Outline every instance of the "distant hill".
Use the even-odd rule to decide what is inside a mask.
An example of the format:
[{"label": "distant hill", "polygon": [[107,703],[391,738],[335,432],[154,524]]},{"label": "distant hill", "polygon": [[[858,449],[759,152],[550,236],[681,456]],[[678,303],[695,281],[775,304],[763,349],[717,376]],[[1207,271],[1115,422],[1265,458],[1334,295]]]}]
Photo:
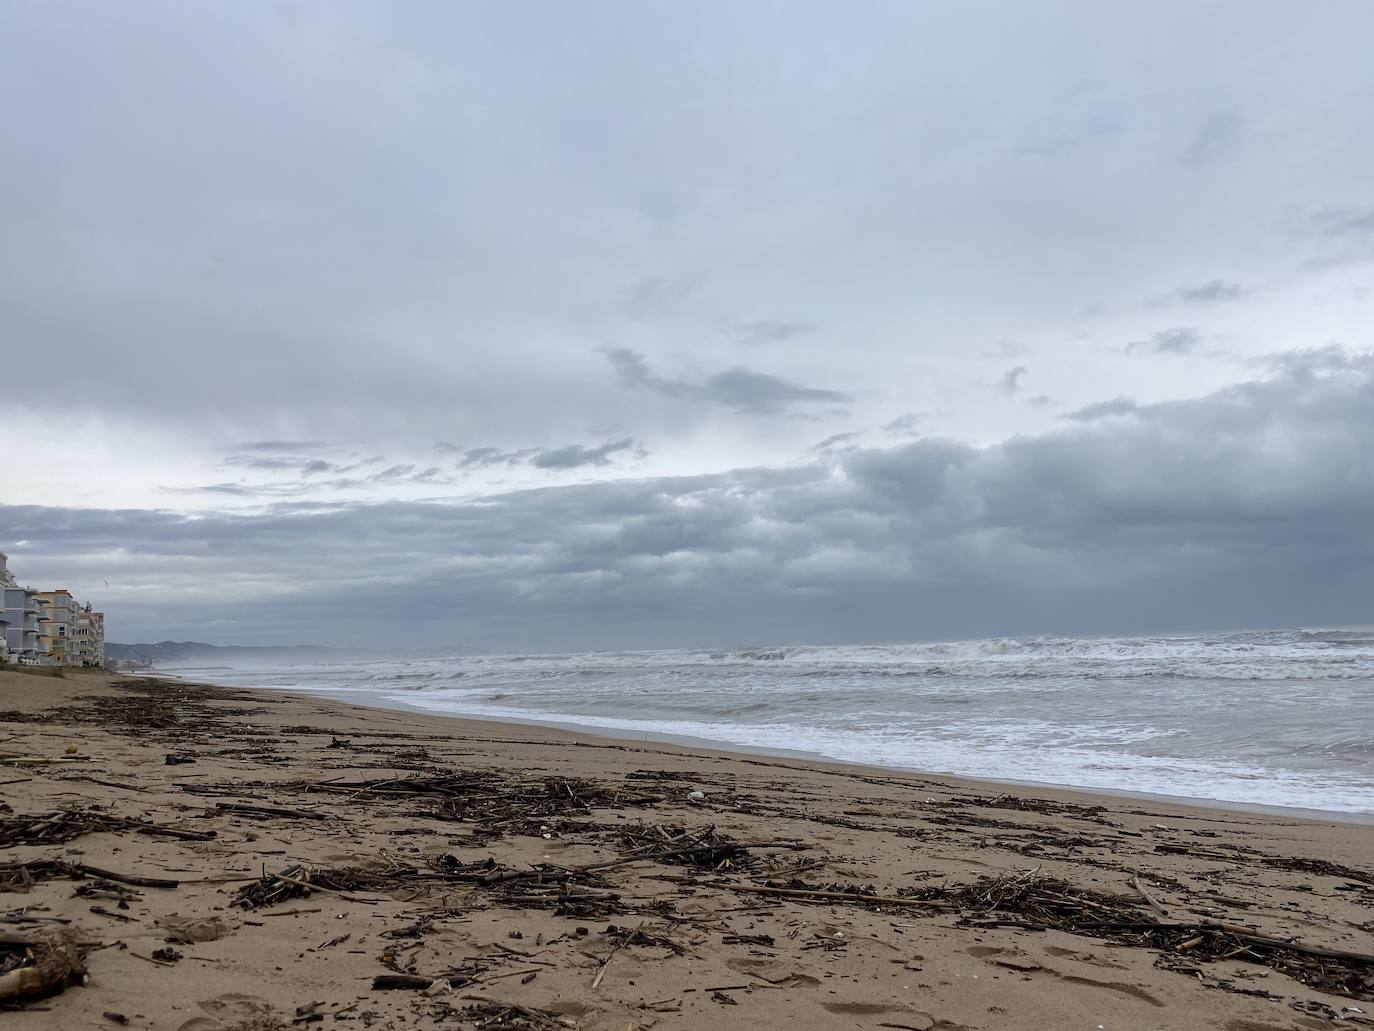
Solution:
[{"label": "distant hill", "polygon": [[106,659],[110,662],[131,660],[156,666],[172,666],[211,661],[233,664],[256,662],[310,661],[340,661],[358,658],[378,657],[378,653],[365,649],[350,649],[305,645],[256,647],[244,646],[221,646],[200,642],[163,642],[127,644],[107,642],[105,646]]}]

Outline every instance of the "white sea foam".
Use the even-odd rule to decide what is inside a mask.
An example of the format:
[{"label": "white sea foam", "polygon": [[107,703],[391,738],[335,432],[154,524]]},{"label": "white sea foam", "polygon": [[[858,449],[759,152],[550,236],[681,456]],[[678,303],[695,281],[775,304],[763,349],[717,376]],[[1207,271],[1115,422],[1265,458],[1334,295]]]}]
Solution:
[{"label": "white sea foam", "polygon": [[391,704],[436,712],[563,723],[617,731],[682,735],[747,747],[798,750],[835,758],[968,775],[1374,814],[1374,629],[1317,629],[1129,638],[1018,638],[894,645],[818,646],[460,657],[426,660],[393,660],[214,672],[216,681],[339,694],[362,693]]}]

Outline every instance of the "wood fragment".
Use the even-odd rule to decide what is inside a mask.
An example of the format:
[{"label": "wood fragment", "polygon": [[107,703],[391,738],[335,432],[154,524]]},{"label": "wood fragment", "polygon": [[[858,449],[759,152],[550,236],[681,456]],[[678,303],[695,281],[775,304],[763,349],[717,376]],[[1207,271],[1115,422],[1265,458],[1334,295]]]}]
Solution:
[{"label": "wood fragment", "polygon": [[82,977],[85,972],[78,940],[75,933],[66,927],[52,931],[36,933],[30,936],[6,939],[6,943],[23,946],[28,954],[27,964],[0,976],[0,1000],[18,1000],[39,997],[59,992]]},{"label": "wood fragment", "polygon": [[1132,875],[1131,884],[1156,914],[1162,919],[1167,919],[1168,914],[1158,902],[1146,891],[1142,885],[1138,875]]},{"label": "wood fragment", "polygon": [[427,989],[434,983],[433,979],[420,976],[403,974],[381,974],[374,977],[372,985],[372,990],[422,990]]}]

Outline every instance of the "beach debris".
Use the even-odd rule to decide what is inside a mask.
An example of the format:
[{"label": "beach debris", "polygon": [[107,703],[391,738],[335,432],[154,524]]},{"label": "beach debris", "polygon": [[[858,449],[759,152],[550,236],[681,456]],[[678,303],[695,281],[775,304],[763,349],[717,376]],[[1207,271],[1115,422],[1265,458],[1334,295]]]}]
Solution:
[{"label": "beach debris", "polygon": [[1214,844],[1206,848],[1201,848],[1170,843],[1156,843],[1153,850],[1159,853],[1181,855],[1233,863],[1251,863],[1288,871],[1325,876],[1374,886],[1374,872],[1348,867],[1328,861],[1299,856],[1281,856],[1242,846]]},{"label": "beach debris", "polygon": [[586,830],[584,823],[569,823],[570,818],[590,816],[597,807],[619,808],[651,806],[663,798],[630,788],[567,777],[547,777],[535,780],[514,776],[505,771],[473,770],[413,778],[395,778],[349,782],[302,782],[273,785],[281,789],[347,795],[354,804],[362,802],[387,803],[399,798],[427,803],[427,808],[416,815],[471,824],[486,837],[513,834],[549,838],[571,829]]},{"label": "beach debris", "polygon": [[302,819],[322,821],[333,819],[333,815],[311,811],[243,803],[217,803],[214,811],[239,816],[261,819],[283,818],[288,819]]},{"label": "beach debris", "polygon": [[230,932],[228,926],[220,917],[196,918],[171,915],[155,919],[155,924],[166,932],[166,941],[176,944],[196,944],[218,940]]},{"label": "beach debris", "polygon": [[[602,933],[614,942],[616,950],[630,946],[666,949],[674,955],[696,955],[692,950],[674,940],[665,933],[661,933],[646,926],[631,928],[611,925]],[[773,941],[769,938],[769,945]]]},{"label": "beach debris", "polygon": [[0,940],[0,1001],[25,1001],[58,993],[70,985],[82,982],[85,975],[84,961],[76,934],[67,927],[53,930],[1,935]]},{"label": "beach debris", "polygon": [[879,895],[872,887],[853,889],[847,889],[837,885],[820,888],[793,881],[790,886],[763,885],[728,885],[732,891],[825,903],[846,903],[872,907],[880,909],[885,906],[893,906],[935,910],[947,910],[959,908],[957,904],[948,900],[887,895]]},{"label": "beach debris", "polygon": [[337,894],[351,891],[395,887],[401,883],[401,873],[415,873],[414,867],[397,867],[385,872],[372,871],[359,868],[319,868],[304,864],[296,864],[274,875],[264,872],[262,877],[245,885],[236,894],[235,903],[244,909],[255,910],[266,908],[295,898],[308,897],[316,891]]},{"label": "beach debris", "polygon": [[555,1029],[573,1028],[577,1026],[576,1020],[549,1011],[514,1003],[480,1000],[460,1009],[443,1002],[438,1003],[430,1014],[443,1020],[451,1017],[470,1024],[477,1031],[551,1031]]},{"label": "beach debris", "polygon": [[434,984],[434,979],[420,976],[397,973],[381,974],[375,976],[372,983],[372,990],[426,990]]},{"label": "beach debris", "polygon": [[1141,910],[1133,901],[1074,886],[1068,882],[1031,872],[981,878],[967,886],[920,888],[922,896],[957,902],[966,912],[964,922],[979,926],[1010,925],[1042,930],[1051,929],[1162,951],[1159,965],[1180,970],[1176,957],[1184,954],[1189,961],[1238,960],[1263,965],[1317,990],[1360,999],[1374,999],[1374,955],[1317,947],[1264,934],[1253,928],[1210,922],[1164,922]]},{"label": "beach debris", "polygon": [[672,824],[627,827],[619,836],[624,858],[659,861],[666,864],[688,866],[719,872],[748,869],[758,864],[758,858],[749,852],[748,848],[771,847],[791,849],[805,847],[796,842],[742,843],[718,831],[714,825],[696,831]]},{"label": "beach debris", "polygon": [[216,839],[216,831],[197,831],[151,823],[74,807],[50,813],[0,818],[0,849],[24,845],[41,845],[64,844],[87,834],[128,830],[147,835],[170,837],[185,840],[206,841]]},{"label": "beach debris", "polygon": [[71,863],[60,860],[30,860],[0,865],[0,891],[26,890],[30,886],[40,881],[56,879],[75,879],[96,878],[141,887],[164,889],[178,888],[179,881],[173,879],[149,877],[117,872],[87,864]]},{"label": "beach debris", "polygon": [[129,902],[143,897],[141,892],[101,878],[94,878],[82,882],[73,890],[72,897],[111,899],[125,905]]},{"label": "beach debris", "polygon": [[1138,875],[1133,875],[1131,882],[1132,885],[1160,919],[1168,919],[1168,913],[1145,889],[1142,884]]}]

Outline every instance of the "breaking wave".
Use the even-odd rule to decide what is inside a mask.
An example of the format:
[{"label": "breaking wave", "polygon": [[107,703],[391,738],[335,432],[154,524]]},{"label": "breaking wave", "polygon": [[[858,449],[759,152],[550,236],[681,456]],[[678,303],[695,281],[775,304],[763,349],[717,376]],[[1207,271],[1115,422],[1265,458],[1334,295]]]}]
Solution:
[{"label": "breaking wave", "polygon": [[309,691],[440,713],[576,725],[620,734],[677,735],[757,749],[794,750],[833,758],[981,777],[1147,792],[1338,811],[1374,813],[1374,629],[1357,627],[1113,638],[1027,637],[928,643],[843,646],[792,645],[718,649],[470,656],[417,660],[393,660],[216,672],[215,681]]}]

